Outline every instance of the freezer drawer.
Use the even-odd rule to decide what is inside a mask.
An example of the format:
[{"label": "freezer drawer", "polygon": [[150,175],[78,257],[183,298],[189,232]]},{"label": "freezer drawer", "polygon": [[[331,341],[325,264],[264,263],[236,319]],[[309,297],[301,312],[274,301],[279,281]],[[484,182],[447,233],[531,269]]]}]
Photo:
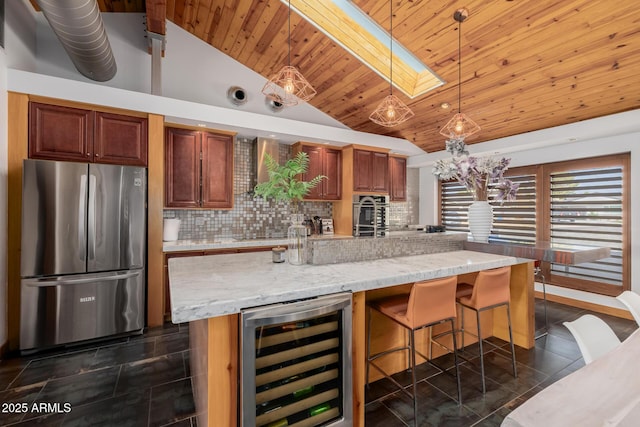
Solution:
[{"label": "freezer drawer", "polygon": [[140,330],[144,327],[144,269],[113,272],[28,279],[21,280],[21,316],[20,349],[23,350],[53,346]]}]

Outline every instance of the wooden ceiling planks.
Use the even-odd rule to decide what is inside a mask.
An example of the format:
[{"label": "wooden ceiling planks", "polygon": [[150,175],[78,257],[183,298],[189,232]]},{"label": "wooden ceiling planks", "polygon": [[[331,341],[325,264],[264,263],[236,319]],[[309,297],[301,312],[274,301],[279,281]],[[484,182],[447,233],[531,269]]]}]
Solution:
[{"label": "wooden ceiling planks", "polygon": [[145,0],[97,0],[98,5],[101,11],[106,12],[118,12],[137,13],[141,13],[145,12]]},{"label": "wooden ceiling planks", "polygon": [[[482,130],[467,141],[474,143],[640,108],[640,82],[636,70],[640,69],[640,11],[635,0],[621,0],[612,4],[610,0],[556,0],[527,2],[470,0],[461,5],[458,0],[394,1],[393,36],[446,82],[440,88],[411,100],[395,88],[393,92],[413,109],[416,117],[394,128],[384,128],[369,121],[368,116],[389,91],[389,83],[292,11],[291,16],[291,61],[319,92],[311,104],[355,130],[403,137],[429,152],[444,149],[444,138],[437,132],[458,109],[458,23],[453,20],[453,13],[463,5],[471,13],[462,26],[462,110],[482,126]],[[166,18],[267,78],[288,62],[287,5],[279,0],[147,0],[147,4],[166,1]],[[385,30],[389,29],[389,0],[352,0],[358,6]],[[109,12],[144,8],[144,0],[98,0],[101,10]],[[439,108],[442,101],[452,104],[449,110]]]}]

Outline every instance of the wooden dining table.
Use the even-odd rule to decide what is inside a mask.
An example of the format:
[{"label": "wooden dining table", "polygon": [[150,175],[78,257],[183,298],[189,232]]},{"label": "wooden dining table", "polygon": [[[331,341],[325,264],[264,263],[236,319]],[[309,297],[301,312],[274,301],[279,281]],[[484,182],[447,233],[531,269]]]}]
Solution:
[{"label": "wooden dining table", "polygon": [[640,426],[640,329],[636,331],[610,352],[554,383],[531,398],[510,413],[501,424],[504,427],[529,427],[534,426],[555,427],[580,426],[607,427],[611,426],[632,427]]}]

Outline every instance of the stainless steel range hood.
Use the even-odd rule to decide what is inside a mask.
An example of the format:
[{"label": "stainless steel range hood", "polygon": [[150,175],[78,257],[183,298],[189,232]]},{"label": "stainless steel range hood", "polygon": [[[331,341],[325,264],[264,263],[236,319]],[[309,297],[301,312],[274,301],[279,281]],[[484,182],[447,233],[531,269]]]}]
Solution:
[{"label": "stainless steel range hood", "polygon": [[268,154],[277,161],[279,158],[279,145],[278,140],[259,137],[254,140],[255,143],[254,148],[254,158],[256,170],[256,184],[259,184],[268,181],[269,177],[265,162],[264,164],[265,155]]}]

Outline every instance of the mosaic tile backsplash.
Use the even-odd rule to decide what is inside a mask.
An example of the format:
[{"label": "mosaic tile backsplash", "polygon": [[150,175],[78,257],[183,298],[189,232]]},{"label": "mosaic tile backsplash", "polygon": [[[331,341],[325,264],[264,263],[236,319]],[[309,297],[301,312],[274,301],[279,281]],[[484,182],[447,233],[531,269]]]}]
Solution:
[{"label": "mosaic tile backsplash", "polygon": [[318,265],[362,261],[405,256],[446,252],[463,250],[463,242],[468,239],[466,233],[433,233],[429,234],[422,232],[406,232],[399,235],[393,233],[385,237],[377,238],[329,239],[309,240],[308,263]]},{"label": "mosaic tile backsplash", "polygon": [[[234,151],[234,206],[232,210],[176,209],[164,209],[164,218],[177,218],[181,220],[179,235],[180,240],[194,239],[198,240],[203,239],[210,240],[230,238],[239,239],[278,238],[286,237],[289,220],[290,207],[288,202],[277,202],[253,196],[253,192],[256,182],[256,167],[253,152],[255,141],[237,138],[235,142]],[[389,216],[391,229],[396,230],[417,222],[418,214],[418,169],[407,169],[407,202],[391,203]],[[301,202],[300,209],[309,219],[319,215],[320,218],[332,218],[332,202]],[[279,163],[283,163],[291,157],[291,145],[279,144]]]}]

